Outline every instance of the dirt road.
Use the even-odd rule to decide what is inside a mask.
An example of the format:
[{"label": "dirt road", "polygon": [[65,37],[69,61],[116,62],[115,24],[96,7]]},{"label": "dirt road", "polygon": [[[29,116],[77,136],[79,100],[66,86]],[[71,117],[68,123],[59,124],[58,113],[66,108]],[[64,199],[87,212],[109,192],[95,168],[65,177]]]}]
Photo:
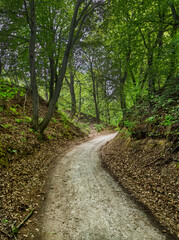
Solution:
[{"label": "dirt road", "polygon": [[76,147],[65,155],[59,162],[54,171],[50,183],[50,190],[47,197],[45,208],[45,212],[43,220],[43,240],[142,240],[166,240],[167,238],[155,228],[147,217],[130,198],[101,166],[98,155],[98,151],[101,146],[114,137],[114,134],[106,136],[101,136],[90,141],[82,144]]}]

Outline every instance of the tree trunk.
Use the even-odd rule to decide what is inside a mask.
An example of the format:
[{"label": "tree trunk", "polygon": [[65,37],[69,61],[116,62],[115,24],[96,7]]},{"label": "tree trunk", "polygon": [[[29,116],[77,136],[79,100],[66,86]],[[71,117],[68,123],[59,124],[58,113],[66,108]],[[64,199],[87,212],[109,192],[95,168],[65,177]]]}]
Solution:
[{"label": "tree trunk", "polygon": [[154,94],[155,90],[155,83],[153,65],[153,52],[154,51],[150,50],[148,52],[148,80],[149,94],[152,95]]},{"label": "tree trunk", "polygon": [[[170,70],[168,75],[166,81],[165,85],[167,85],[171,84],[171,82],[174,77],[175,71],[176,71],[177,55],[177,48],[174,42],[172,45],[172,51],[170,55]],[[177,15],[176,10],[174,5],[172,3],[171,8],[171,9],[174,21],[175,21],[175,24],[173,25],[172,38],[177,34],[177,29],[179,26],[179,15]]]},{"label": "tree trunk", "polygon": [[81,107],[82,103],[81,98],[81,84],[79,80],[78,84],[79,82],[79,99],[78,108],[77,121],[79,120],[81,111]]},{"label": "tree trunk", "polygon": [[133,71],[132,70],[131,68],[130,73],[132,78],[133,84],[136,88],[136,82]]},{"label": "tree trunk", "polygon": [[91,71],[91,75],[93,86],[93,97],[95,105],[96,118],[96,122],[99,123],[100,123],[100,115],[98,107],[97,95],[96,88],[96,81],[93,70],[92,62],[90,63],[91,67],[90,65],[91,69],[90,67]]},{"label": "tree trunk", "polygon": [[71,102],[71,112],[70,117],[72,120],[76,113],[76,97],[74,87],[74,73],[72,73],[72,69],[70,69],[71,73],[70,71],[70,80],[69,82],[66,76],[65,78],[70,90]]},{"label": "tree trunk", "polygon": [[123,78],[120,79],[120,84],[119,91],[120,99],[121,109],[123,113],[123,116],[125,116],[127,109],[124,90],[125,85],[125,81],[127,77],[127,71]]},{"label": "tree trunk", "polygon": [[[168,75],[166,80],[165,85],[171,84],[172,81],[174,77],[175,73],[177,67],[176,64],[178,60],[177,61],[177,56],[175,55],[177,55],[176,51],[177,53],[176,45],[174,44],[172,44],[172,52],[171,52],[169,57],[170,59],[170,67]],[[176,25],[174,25],[173,34],[172,33],[173,37],[176,33],[177,29],[176,30]]]},{"label": "tree trunk", "polygon": [[131,54],[131,50],[129,47],[129,49],[126,56],[125,69],[123,77],[122,76],[122,70],[120,65],[120,82],[119,91],[120,99],[121,109],[123,113],[123,117],[125,116],[127,109],[126,101],[125,96],[124,87],[125,89],[125,83],[127,78],[128,70],[128,66],[130,59]]},{"label": "tree trunk", "polygon": [[74,75],[72,74],[70,74],[70,80],[71,78],[70,82],[71,81],[70,87],[71,97],[71,113],[70,118],[73,118],[75,116],[76,112],[76,99],[74,87]]},{"label": "tree trunk", "polygon": [[29,50],[29,54],[30,72],[31,83],[32,93],[33,110],[32,125],[34,129],[38,129],[39,108],[39,103],[38,90],[36,81],[35,64],[35,50],[36,34],[36,30],[35,9],[34,0],[31,0],[30,3],[30,16],[29,20],[30,26],[30,33]]},{"label": "tree trunk", "polygon": [[44,118],[39,127],[41,133],[42,135],[44,131],[51,119],[54,111],[55,107],[57,101],[63,84],[63,80],[66,72],[67,65],[70,52],[72,45],[75,27],[76,27],[76,21],[79,8],[82,2],[81,0],[77,0],[77,3],[76,3],[74,12],[70,27],[70,33],[69,31],[68,42],[65,51],[62,63],[62,66],[59,75],[56,85],[54,93],[49,103],[48,111],[47,112]]},{"label": "tree trunk", "polygon": [[174,21],[175,21],[176,29],[179,27],[179,16],[176,11],[176,9],[173,3],[171,6],[171,9]]},{"label": "tree trunk", "polygon": [[49,58],[50,66],[50,77],[49,92],[50,95],[49,96],[49,101],[50,101],[53,95],[54,91],[55,76],[55,64],[53,56],[52,58]]},{"label": "tree trunk", "polygon": [[109,107],[109,103],[107,100],[106,105],[106,113],[105,111],[106,119],[106,124],[110,123],[110,114]]},{"label": "tree trunk", "polygon": [[0,59],[0,77],[2,73],[2,61]]}]

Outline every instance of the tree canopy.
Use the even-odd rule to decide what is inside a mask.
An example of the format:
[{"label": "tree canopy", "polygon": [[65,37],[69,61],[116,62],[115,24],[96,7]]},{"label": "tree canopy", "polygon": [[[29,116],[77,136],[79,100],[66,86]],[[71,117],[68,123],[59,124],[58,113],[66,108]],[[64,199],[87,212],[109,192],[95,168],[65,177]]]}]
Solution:
[{"label": "tree canopy", "polygon": [[[179,25],[178,0],[155,0],[139,1],[123,0],[119,1],[89,0],[62,1],[52,0],[48,1],[24,0],[14,0],[8,1],[2,0],[0,4],[1,19],[0,38],[0,77],[3,82],[8,79],[16,85],[24,85],[31,89],[33,102],[32,123],[33,127],[43,133],[49,122],[57,105],[61,109],[71,111],[71,119],[83,112],[95,116],[98,123],[102,121],[113,124],[118,122],[125,115],[129,108],[142,98],[152,99],[156,92],[167,86],[168,92],[172,92],[174,88],[178,90],[178,44],[179,38],[177,30]],[[43,120],[39,121],[39,93],[48,100],[48,110]]]}]

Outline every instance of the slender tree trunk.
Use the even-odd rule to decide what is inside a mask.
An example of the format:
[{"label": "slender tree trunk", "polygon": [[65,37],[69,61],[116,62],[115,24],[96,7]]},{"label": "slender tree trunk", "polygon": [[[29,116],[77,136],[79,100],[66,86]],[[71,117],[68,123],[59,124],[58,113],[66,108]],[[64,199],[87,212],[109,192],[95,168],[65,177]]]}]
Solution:
[{"label": "slender tree trunk", "polygon": [[121,108],[123,113],[123,117],[125,116],[127,109],[126,101],[125,96],[125,91],[124,91],[126,79],[127,79],[128,69],[128,67],[130,59],[131,53],[131,49],[129,49],[127,54],[126,56],[125,69],[123,77],[122,78],[122,74],[121,65],[120,68],[120,81],[119,90],[120,100]]},{"label": "slender tree trunk", "polygon": [[71,71],[70,74],[70,80],[69,82],[66,76],[65,78],[70,90],[71,102],[71,112],[70,117],[72,120],[76,113],[76,98],[74,86],[74,73],[72,73],[72,69],[69,71]]},{"label": "slender tree trunk", "polygon": [[133,71],[132,70],[131,68],[130,72],[132,79],[134,87],[135,85],[136,87],[136,82]]},{"label": "slender tree trunk", "polygon": [[74,76],[71,72],[70,77],[71,84],[70,85],[71,99],[71,113],[70,118],[73,118],[75,116],[76,112],[76,97],[74,87]]},{"label": "slender tree trunk", "polygon": [[175,21],[176,28],[178,28],[179,26],[179,16],[176,11],[176,9],[174,4],[172,4],[171,7],[171,9],[174,21]]},{"label": "slender tree trunk", "polygon": [[[157,15],[159,15],[160,25],[158,36],[158,40],[156,40],[158,43],[158,60],[159,64],[160,64],[162,60],[161,57],[162,52],[163,48],[163,42],[164,30],[164,26],[163,22],[165,21],[165,15],[163,11],[164,10],[159,10],[159,14]],[[160,89],[161,75],[161,74],[157,72],[156,75],[158,85],[158,89]]]},{"label": "slender tree trunk", "polygon": [[[177,61],[178,63],[177,56],[177,48],[175,44],[173,42],[172,47],[172,51],[170,55],[170,70],[168,75],[166,81],[165,85],[167,85],[171,84],[172,80],[174,77],[174,76],[176,69]],[[173,17],[175,23],[173,27],[173,30],[171,36],[172,34],[172,38],[177,34],[177,30],[179,27],[179,14],[178,16],[174,5],[173,3],[171,6],[171,9]]]},{"label": "slender tree trunk", "polygon": [[44,70],[45,74],[44,75],[44,81],[45,79],[44,83],[45,93],[45,99],[47,103],[49,99],[48,100],[49,93],[48,95],[49,91],[49,89],[47,75],[47,71]]},{"label": "slender tree trunk", "polygon": [[55,44],[55,33],[53,20],[51,20],[50,27],[51,33],[52,31],[51,47],[50,54],[49,54],[50,70],[50,76],[49,93],[49,101],[50,101],[53,95],[54,91],[55,85],[56,66],[54,54]]},{"label": "slender tree trunk", "polygon": [[90,63],[91,67],[90,65],[91,69],[91,75],[93,86],[93,97],[95,105],[96,119],[97,123],[100,123],[100,115],[98,105],[97,96],[96,85],[96,81],[93,70],[92,62]]},{"label": "slender tree trunk", "polygon": [[[176,45],[174,44],[172,44],[172,52],[170,54],[170,67],[168,75],[166,80],[165,85],[171,84],[172,81],[174,77],[176,71],[176,67],[178,66],[176,66],[178,59],[177,61],[176,51],[177,53]],[[176,33],[177,32],[176,25],[174,25],[172,36],[174,36]]]},{"label": "slender tree trunk", "polygon": [[29,20],[31,33],[30,35],[29,48],[29,54],[30,70],[31,84],[32,92],[33,110],[32,125],[34,129],[38,129],[39,108],[39,103],[38,90],[36,81],[35,64],[35,51],[36,33],[36,24],[35,7],[34,0],[31,0],[30,3],[30,16]]},{"label": "slender tree trunk", "polygon": [[49,91],[50,95],[49,100],[50,101],[53,95],[54,91],[55,76],[55,64],[53,56],[52,58],[49,58],[50,66],[50,78]]},{"label": "slender tree trunk", "polygon": [[82,101],[81,98],[81,91],[82,93],[81,84],[79,80],[79,99],[78,108],[78,112],[77,117],[78,115],[77,121],[78,121],[80,116],[81,110]]},{"label": "slender tree trunk", "polygon": [[143,78],[140,82],[141,89],[143,89],[147,78],[148,76],[148,69],[147,69],[144,74]]},{"label": "slender tree trunk", "polygon": [[124,90],[126,78],[127,78],[127,71],[123,78],[120,79],[120,83],[119,92],[120,99],[121,109],[123,113],[123,116],[125,116],[127,109],[126,103]]},{"label": "slender tree trunk", "polygon": [[71,48],[72,48],[73,37],[74,35],[74,31],[76,27],[76,21],[79,8],[82,2],[81,0],[77,0],[77,3],[76,3],[74,12],[73,17],[71,23],[70,30],[69,34],[68,41],[64,55],[62,63],[62,66],[59,75],[56,85],[54,93],[49,103],[49,105],[47,113],[44,118],[39,127],[41,133],[42,135],[44,131],[51,119],[54,111],[55,110],[55,106],[59,96],[63,83],[63,81],[66,71],[68,60]]},{"label": "slender tree trunk", "polygon": [[152,95],[154,94],[155,90],[155,79],[153,67],[153,52],[154,51],[150,50],[148,52],[148,80],[149,94]]},{"label": "slender tree trunk", "polygon": [[2,73],[2,61],[0,59],[0,77]]},{"label": "slender tree trunk", "polygon": [[106,101],[106,109],[105,113],[106,117],[106,124],[110,123],[110,114],[109,107],[109,103],[110,102]]}]

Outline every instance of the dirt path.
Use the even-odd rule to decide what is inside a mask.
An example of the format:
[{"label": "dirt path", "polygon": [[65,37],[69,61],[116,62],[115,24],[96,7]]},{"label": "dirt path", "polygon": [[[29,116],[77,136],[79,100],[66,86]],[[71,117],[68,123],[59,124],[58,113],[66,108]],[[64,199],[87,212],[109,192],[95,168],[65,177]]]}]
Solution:
[{"label": "dirt path", "polygon": [[43,220],[43,240],[139,240],[143,239],[150,240],[167,240],[166,236],[161,233],[153,226],[148,218],[118,185],[101,166],[98,155],[98,151],[101,146],[114,137],[114,134],[105,136],[101,136],[90,141],[82,144],[76,147],[62,158],[57,165],[50,182],[50,190],[46,199],[45,212]]}]

